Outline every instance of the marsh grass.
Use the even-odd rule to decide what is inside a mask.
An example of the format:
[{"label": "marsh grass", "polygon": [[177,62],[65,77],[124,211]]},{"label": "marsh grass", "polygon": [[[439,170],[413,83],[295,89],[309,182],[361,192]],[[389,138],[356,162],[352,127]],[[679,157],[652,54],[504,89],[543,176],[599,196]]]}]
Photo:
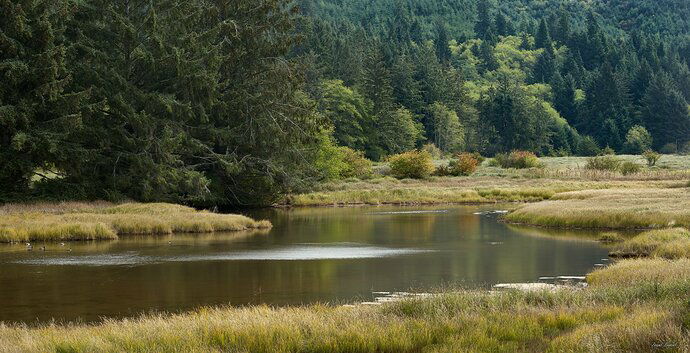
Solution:
[{"label": "marsh grass", "polygon": [[645,232],[616,246],[611,253],[612,256],[621,257],[648,257],[650,256],[674,259],[679,258],[686,258],[690,257],[690,233],[687,229],[679,228],[664,229]]},{"label": "marsh grass", "polygon": [[517,352],[543,351],[548,352],[654,351],[659,344],[673,348],[667,351],[687,351],[690,347],[687,333],[683,326],[686,319],[690,269],[690,261],[640,260],[626,260],[594,273],[587,278],[591,286],[585,290],[548,292],[492,292],[461,289],[423,298],[412,299],[375,306],[341,306],[315,305],[300,307],[275,308],[264,306],[238,308],[228,307],[206,308],[183,314],[148,314],[135,319],[107,320],[97,324],[56,324],[34,327],[19,325],[0,325],[0,351],[26,352],[281,352]]},{"label": "marsh grass", "polygon": [[633,229],[646,229],[680,227],[690,227],[690,189],[678,189],[627,189],[593,190],[560,193],[553,196],[550,200],[532,204],[524,205],[506,216],[506,220],[510,222],[551,227],[574,228]]},{"label": "marsh grass", "polygon": [[122,235],[158,235],[176,233],[198,233],[222,231],[239,231],[252,229],[271,228],[269,221],[256,221],[242,215],[218,214],[205,211],[197,211],[192,208],[179,205],[160,203],[145,204],[141,203],[129,203],[117,205],[106,203],[62,203],[64,204],[5,205],[0,210],[0,242],[13,242],[83,240],[114,239]]}]

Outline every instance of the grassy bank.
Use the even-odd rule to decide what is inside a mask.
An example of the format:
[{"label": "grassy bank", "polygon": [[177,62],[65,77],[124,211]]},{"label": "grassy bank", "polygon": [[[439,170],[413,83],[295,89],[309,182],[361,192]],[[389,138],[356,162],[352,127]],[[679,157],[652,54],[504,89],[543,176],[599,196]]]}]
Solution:
[{"label": "grassy bank", "polygon": [[292,206],[372,205],[392,204],[397,205],[467,203],[526,202],[532,202],[546,200],[559,193],[578,190],[648,188],[664,188],[685,186],[684,182],[673,180],[642,181],[638,180],[574,180],[566,182],[560,179],[542,178],[480,176],[470,177],[434,177],[424,180],[399,180],[388,177],[364,181],[356,180],[325,184],[314,192],[289,196],[285,203]]},{"label": "grassy bank", "polygon": [[512,352],[517,351],[588,352],[615,351],[684,351],[690,348],[690,342],[686,330],[690,320],[687,301],[690,290],[690,261],[627,260],[590,274],[591,286],[585,290],[529,293],[511,292],[459,291],[422,299],[412,299],[376,307],[362,306],[349,307],[316,305],[307,307],[271,308],[264,306],[244,308],[208,308],[185,314],[173,315],[149,315],[129,320],[110,320],[94,325],[50,325],[38,328],[18,326],[0,326],[0,350],[35,352],[51,351],[62,352],[302,352],[447,352],[470,351]]},{"label": "grassy bank", "polygon": [[267,228],[271,226],[268,221],[256,221],[241,215],[220,214],[204,211],[198,211],[185,206],[161,203],[142,204],[138,203],[128,203],[116,205],[102,202],[90,203],[78,203],[10,204],[0,207],[0,242],[14,242],[114,239],[122,235],[152,235],[167,234],[179,232],[194,233],[221,231],[236,231],[260,228]]},{"label": "grassy bank", "polygon": [[523,206],[507,215],[506,220],[516,223],[551,227],[572,228],[644,229],[651,228],[690,227],[690,188],[675,188],[673,189],[630,189],[592,190],[562,193],[553,196],[550,200]]}]

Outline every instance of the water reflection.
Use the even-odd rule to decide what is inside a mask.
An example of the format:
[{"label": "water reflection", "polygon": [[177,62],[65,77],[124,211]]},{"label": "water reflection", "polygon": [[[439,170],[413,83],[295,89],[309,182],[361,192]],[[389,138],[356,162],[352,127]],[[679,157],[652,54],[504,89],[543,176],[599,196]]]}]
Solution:
[{"label": "water reflection", "polygon": [[597,243],[590,241],[569,241],[570,235],[561,237],[539,231],[508,226],[497,221],[498,214],[490,213],[496,206],[418,207],[330,208],[254,211],[251,216],[271,219],[275,227],[269,232],[256,232],[154,237],[132,237],[110,242],[91,242],[47,245],[46,252],[27,252],[23,245],[0,245],[0,321],[36,322],[50,320],[96,320],[102,316],[116,317],[129,316],[152,310],[179,311],[205,305],[227,304],[238,305],[265,303],[280,305],[320,302],[340,302],[371,298],[372,292],[436,288],[440,286],[458,284],[483,286],[499,282],[532,281],[542,276],[586,274],[608,252]]}]

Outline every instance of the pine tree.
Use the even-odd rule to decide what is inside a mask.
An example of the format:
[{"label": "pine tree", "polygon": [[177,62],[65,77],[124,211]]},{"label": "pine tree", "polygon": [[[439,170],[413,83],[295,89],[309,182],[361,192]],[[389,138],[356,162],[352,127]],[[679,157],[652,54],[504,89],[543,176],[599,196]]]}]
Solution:
[{"label": "pine tree", "polygon": [[28,192],[30,178],[35,176],[42,177],[44,172],[54,172],[62,175],[65,164],[80,157],[83,151],[69,137],[69,132],[81,128],[79,112],[79,105],[85,94],[69,90],[71,74],[66,65],[66,55],[67,45],[64,36],[67,21],[71,15],[69,2],[58,0],[49,2],[33,0],[14,1],[10,0],[0,0],[0,75],[2,82],[0,86],[0,186],[0,202],[4,197]]},{"label": "pine tree", "polygon": [[688,110],[688,103],[684,98],[677,90],[671,78],[666,74],[662,73],[653,78],[642,101],[642,114],[645,126],[651,134],[653,138],[655,148],[659,148],[669,143],[671,143],[681,146],[690,140],[690,113]]},{"label": "pine tree", "polygon": [[451,51],[449,47],[449,38],[447,30],[445,25],[439,22],[436,25],[436,37],[434,43],[437,58],[445,65],[448,64],[451,58]]},{"label": "pine tree", "polygon": [[622,136],[629,119],[623,91],[612,67],[607,61],[602,67],[592,83],[588,88],[586,93],[587,99],[586,103],[587,111],[585,115],[586,119],[580,119],[580,125],[578,129],[583,131],[596,137],[598,143],[602,146],[608,146],[615,149],[619,149],[622,144]]},{"label": "pine tree", "polygon": [[549,83],[552,79],[557,70],[556,65],[556,61],[555,54],[552,47],[548,46],[539,56],[536,63],[532,73],[532,83]]},{"label": "pine tree", "polygon": [[492,20],[491,11],[491,5],[489,0],[479,0],[477,4],[477,21],[475,24],[475,34],[477,38],[484,39],[492,39],[496,32],[495,24]]},{"label": "pine tree", "polygon": [[557,71],[552,80],[551,85],[553,90],[554,100],[554,108],[559,112],[561,116],[567,120],[569,124],[573,126],[577,124],[577,117],[576,88],[574,78],[568,74],[564,79]]},{"label": "pine tree", "polygon": [[571,21],[569,12],[562,8],[559,12],[558,25],[557,29],[554,33],[553,39],[554,39],[564,45],[570,43],[571,29]]},{"label": "pine tree", "polygon": [[496,32],[500,36],[507,36],[515,34],[515,29],[512,23],[506,16],[499,12],[496,16],[495,22]]},{"label": "pine tree", "polygon": [[479,47],[479,53],[480,65],[479,67],[480,73],[484,74],[484,73],[498,69],[499,65],[498,61],[494,53],[494,49],[490,41],[482,41]]},{"label": "pine tree", "polygon": [[542,19],[539,26],[537,33],[535,37],[535,46],[537,49],[550,48],[553,46],[549,28],[547,23],[545,19]]}]

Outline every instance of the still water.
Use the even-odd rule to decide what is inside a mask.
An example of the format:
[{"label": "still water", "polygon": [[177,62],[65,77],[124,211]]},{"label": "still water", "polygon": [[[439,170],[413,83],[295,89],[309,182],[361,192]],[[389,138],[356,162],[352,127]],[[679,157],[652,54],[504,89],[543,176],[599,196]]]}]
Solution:
[{"label": "still water", "polygon": [[482,206],[326,208],[254,211],[250,216],[272,220],[274,227],[271,231],[154,237],[128,237],[115,241],[58,244],[48,243],[45,251],[36,250],[43,244],[34,244],[34,251],[28,252],[23,245],[0,245],[0,321],[35,323],[50,321],[93,321],[103,317],[125,317],[153,311],[177,312],[207,305],[245,305],[252,304],[289,305],[319,302],[340,303],[371,299],[374,291],[431,290],[449,286],[488,286],[500,282],[536,281],[540,276],[569,275],[584,275],[607,256],[607,250],[595,242],[563,233],[544,234],[541,230],[511,227],[498,221],[500,206]]}]

